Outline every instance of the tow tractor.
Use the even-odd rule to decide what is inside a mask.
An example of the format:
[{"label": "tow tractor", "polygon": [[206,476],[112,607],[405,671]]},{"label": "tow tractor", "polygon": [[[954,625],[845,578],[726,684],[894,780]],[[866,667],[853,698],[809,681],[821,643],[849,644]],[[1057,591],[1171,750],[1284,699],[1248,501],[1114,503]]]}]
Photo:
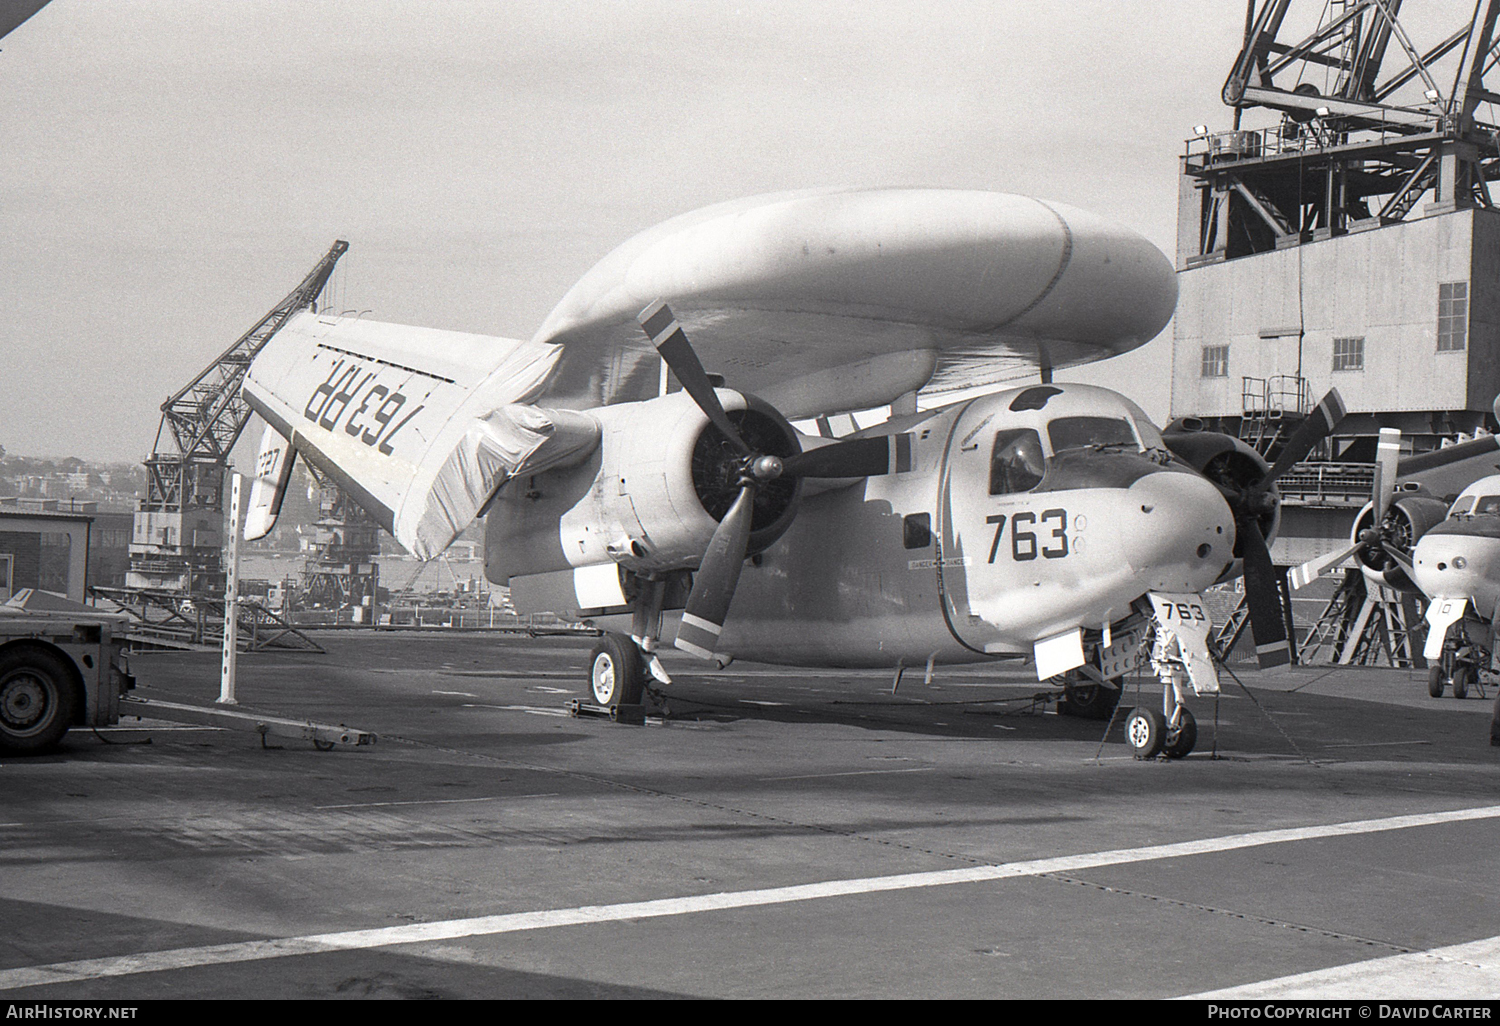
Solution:
[{"label": "tow tractor", "polygon": [[54,748],[70,728],[116,726],[122,715],[243,730],[266,736],[303,738],[325,751],[338,744],[363,745],[375,743],[377,735],[340,725],[328,725],[271,716],[237,708],[207,707],[132,696],[136,683],[125,651],[128,616],[47,596],[42,604],[53,608],[31,608],[27,603],[29,588],[0,607],[0,754],[30,754]]}]

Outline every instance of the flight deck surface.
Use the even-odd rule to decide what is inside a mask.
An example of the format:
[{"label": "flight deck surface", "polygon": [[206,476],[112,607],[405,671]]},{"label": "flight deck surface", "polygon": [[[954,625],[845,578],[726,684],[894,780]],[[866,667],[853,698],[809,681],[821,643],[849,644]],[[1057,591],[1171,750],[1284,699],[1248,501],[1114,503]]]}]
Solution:
[{"label": "flight deck surface", "polygon": [[[791,669],[736,663],[721,671],[669,654],[668,712],[639,727],[565,716],[567,700],[581,697],[590,639],[465,634],[332,632],[318,636],[328,652],[242,655],[238,696],[246,708],[377,731],[378,745],[334,750],[202,727],[158,726],[72,731],[56,754],[0,761],[0,994],[6,999],[442,997],[1169,997],[1237,990],[1242,996],[1491,997],[1500,993],[1500,896],[1493,856],[1500,844],[1500,750],[1487,744],[1491,700],[1427,697],[1425,671],[1307,667],[1273,675],[1233,666],[1220,699],[1197,698],[1198,750],[1181,762],[1133,761],[1120,733],[1129,696],[1103,744],[1104,722],[1053,715],[1029,669],[1015,664],[908,672],[894,695],[889,672]],[[206,703],[218,694],[216,653],[133,656],[141,695]],[[1143,682],[1142,701],[1160,703],[1160,687]]]}]

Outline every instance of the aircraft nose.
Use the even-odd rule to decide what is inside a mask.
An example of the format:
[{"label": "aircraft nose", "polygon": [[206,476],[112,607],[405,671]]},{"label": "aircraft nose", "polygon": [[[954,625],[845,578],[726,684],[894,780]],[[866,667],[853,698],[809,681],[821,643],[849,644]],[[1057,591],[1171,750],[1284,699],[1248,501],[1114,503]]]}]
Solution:
[{"label": "aircraft nose", "polygon": [[1217,488],[1197,474],[1163,471],[1144,476],[1126,489],[1122,527],[1125,540],[1125,555],[1145,590],[1172,592],[1199,592],[1214,582],[1233,558],[1234,522],[1229,506]]},{"label": "aircraft nose", "polygon": [[1428,596],[1454,597],[1472,595],[1480,581],[1475,564],[1489,561],[1476,558],[1489,553],[1474,550],[1492,548],[1494,543],[1486,539],[1477,539],[1473,536],[1431,533],[1419,539],[1412,553],[1414,583]]}]

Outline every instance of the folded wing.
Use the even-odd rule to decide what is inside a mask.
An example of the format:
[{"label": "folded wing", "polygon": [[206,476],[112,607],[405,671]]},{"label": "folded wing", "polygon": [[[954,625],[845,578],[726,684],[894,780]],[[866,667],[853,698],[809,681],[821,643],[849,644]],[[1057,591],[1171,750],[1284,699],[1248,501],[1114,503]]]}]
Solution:
[{"label": "folded wing", "polygon": [[388,324],[306,312],[296,316],[260,351],[245,378],[242,395],[295,451],[339,484],[408,549],[422,559],[437,555],[471,522],[500,486],[517,474],[538,471],[584,457],[598,444],[599,426],[588,413],[540,408],[531,402],[544,391],[561,353],[551,344]]}]

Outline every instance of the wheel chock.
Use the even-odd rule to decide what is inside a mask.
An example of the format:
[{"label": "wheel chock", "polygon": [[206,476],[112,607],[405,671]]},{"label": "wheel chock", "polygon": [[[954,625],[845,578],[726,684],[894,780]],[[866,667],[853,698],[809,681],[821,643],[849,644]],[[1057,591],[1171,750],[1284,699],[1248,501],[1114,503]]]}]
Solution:
[{"label": "wheel chock", "polygon": [[630,725],[645,725],[645,707],[641,704],[621,704],[606,706],[575,699],[569,702],[569,715],[576,718],[606,718],[614,722]]}]

